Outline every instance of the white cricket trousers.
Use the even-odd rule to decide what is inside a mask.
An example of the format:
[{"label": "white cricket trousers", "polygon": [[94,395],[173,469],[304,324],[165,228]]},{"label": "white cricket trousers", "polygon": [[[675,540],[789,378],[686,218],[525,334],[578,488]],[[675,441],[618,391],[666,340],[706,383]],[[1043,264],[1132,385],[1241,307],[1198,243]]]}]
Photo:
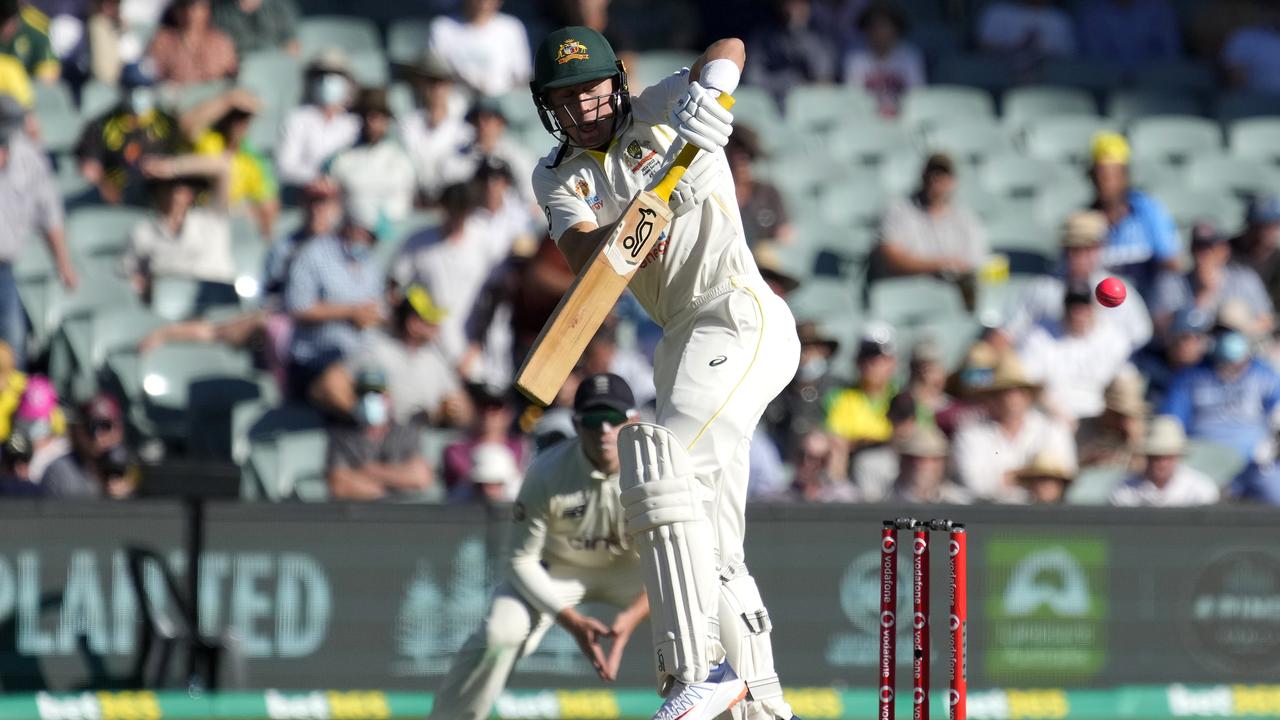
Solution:
[{"label": "white cricket trousers", "polygon": [[[534,652],[555,618],[539,611],[529,604],[509,580],[505,580],[496,588],[486,617],[457,653],[449,672],[435,696],[430,720],[483,720],[489,717],[492,706],[504,688],[517,660]],[[621,609],[629,606],[644,589],[638,563],[623,559],[609,568],[591,569],[552,565],[548,569],[560,601],[572,605],[588,602],[605,603]]]}]

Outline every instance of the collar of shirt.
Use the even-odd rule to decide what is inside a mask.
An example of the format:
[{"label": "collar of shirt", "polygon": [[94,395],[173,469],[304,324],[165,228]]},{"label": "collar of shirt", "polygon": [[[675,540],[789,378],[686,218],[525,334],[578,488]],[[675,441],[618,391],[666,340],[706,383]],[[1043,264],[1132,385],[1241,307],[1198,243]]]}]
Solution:
[{"label": "collar of shirt", "polygon": [[562,142],[557,154],[557,159],[553,166],[557,166],[575,158],[582,153],[588,153],[598,161],[603,164],[608,153],[613,150],[617,143],[617,140],[630,130],[634,121],[633,117],[629,112],[625,117],[621,126],[617,127],[605,151],[581,147]]}]

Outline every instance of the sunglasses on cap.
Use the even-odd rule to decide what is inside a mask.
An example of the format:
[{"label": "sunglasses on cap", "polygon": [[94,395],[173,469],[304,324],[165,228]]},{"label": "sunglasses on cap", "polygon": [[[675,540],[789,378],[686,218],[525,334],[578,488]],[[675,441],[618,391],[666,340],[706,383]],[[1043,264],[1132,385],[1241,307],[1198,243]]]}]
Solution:
[{"label": "sunglasses on cap", "polygon": [[614,409],[602,408],[588,410],[575,415],[575,420],[585,428],[589,430],[600,431],[606,423],[616,428],[628,421],[629,417],[627,413]]}]

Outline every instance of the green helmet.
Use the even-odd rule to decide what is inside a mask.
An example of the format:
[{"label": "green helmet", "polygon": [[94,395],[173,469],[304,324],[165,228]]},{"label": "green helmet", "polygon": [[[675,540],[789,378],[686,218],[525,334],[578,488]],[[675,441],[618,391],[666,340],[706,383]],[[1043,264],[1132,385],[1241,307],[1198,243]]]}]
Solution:
[{"label": "green helmet", "polygon": [[538,46],[534,58],[534,74],[530,86],[534,100],[545,128],[564,142],[570,142],[546,97],[547,91],[607,78],[616,78],[610,102],[614,107],[616,129],[629,111],[629,98],[625,68],[617,58],[610,44],[598,31],[582,26],[568,26],[549,33]]}]

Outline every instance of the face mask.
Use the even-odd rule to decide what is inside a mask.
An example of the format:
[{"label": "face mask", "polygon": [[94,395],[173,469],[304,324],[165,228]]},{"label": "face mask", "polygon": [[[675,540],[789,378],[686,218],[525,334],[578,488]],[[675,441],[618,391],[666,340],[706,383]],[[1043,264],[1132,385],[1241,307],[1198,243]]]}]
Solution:
[{"label": "face mask", "polygon": [[803,382],[812,382],[818,380],[826,374],[829,366],[829,362],[827,358],[819,357],[801,364],[797,373],[797,377]]},{"label": "face mask", "polygon": [[386,399],[381,393],[368,393],[361,397],[360,406],[361,416],[366,426],[381,426],[386,424],[388,415]]},{"label": "face mask", "polygon": [[344,245],[345,253],[350,260],[356,262],[362,262],[368,259],[372,252],[372,246],[364,243],[358,244],[348,244]]},{"label": "face mask", "polygon": [[345,102],[348,94],[348,85],[345,77],[335,74],[326,74],[317,81],[316,95],[322,105],[337,105]]},{"label": "face mask", "polygon": [[155,92],[150,88],[144,87],[140,87],[132,90],[129,94],[129,106],[134,115],[141,115],[149,112],[155,108]]},{"label": "face mask", "polygon": [[1214,357],[1218,362],[1228,364],[1235,364],[1245,359],[1249,352],[1249,345],[1247,339],[1239,332],[1226,332],[1218,340],[1214,349]]}]

